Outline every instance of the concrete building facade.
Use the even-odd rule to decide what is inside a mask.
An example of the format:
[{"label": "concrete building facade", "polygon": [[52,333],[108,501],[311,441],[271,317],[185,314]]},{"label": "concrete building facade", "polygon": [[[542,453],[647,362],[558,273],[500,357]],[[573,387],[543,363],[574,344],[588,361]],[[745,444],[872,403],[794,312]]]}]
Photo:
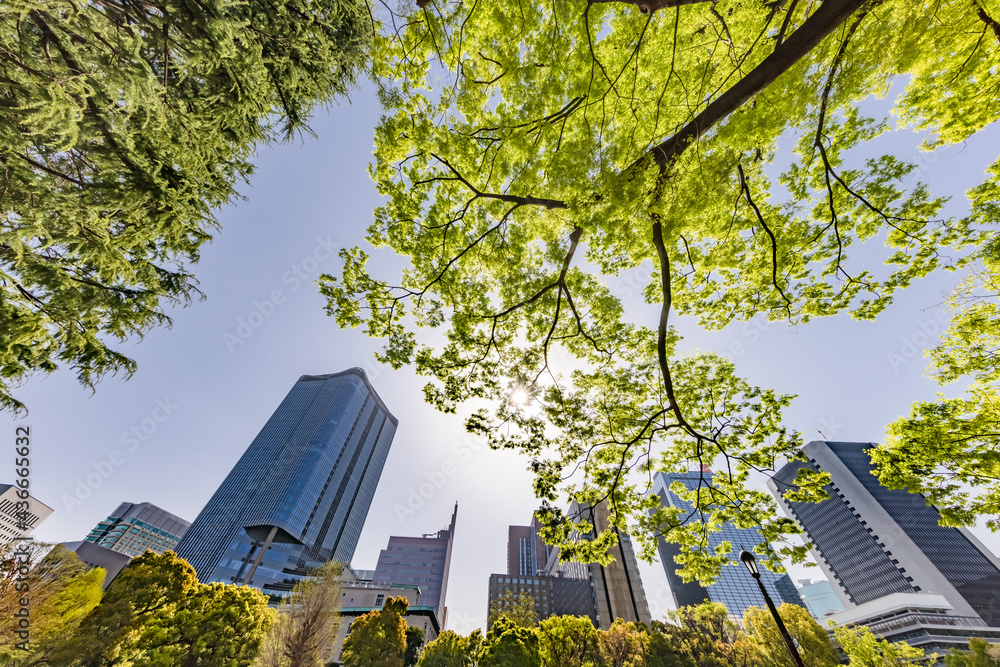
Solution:
[{"label": "concrete building facade", "polygon": [[8,543],[31,534],[36,529],[38,525],[53,513],[53,509],[29,494],[26,499],[21,497],[24,492],[19,487],[8,484],[0,484],[0,544]]},{"label": "concrete building facade", "polygon": [[386,549],[381,551],[372,579],[374,584],[412,585],[419,586],[421,591],[421,604],[432,607],[443,625],[446,621],[446,598],[458,508],[456,503],[449,527],[432,534],[415,537],[391,536]]},{"label": "concrete building facade", "polygon": [[824,621],[832,621],[839,626],[864,626],[885,639],[894,642],[903,642],[925,650],[927,654],[937,652],[941,657],[953,649],[968,650],[970,637],[980,637],[991,643],[1000,643],[1000,628],[989,628],[980,618],[956,615],[954,609],[944,596],[925,593],[893,593],[826,617]]}]

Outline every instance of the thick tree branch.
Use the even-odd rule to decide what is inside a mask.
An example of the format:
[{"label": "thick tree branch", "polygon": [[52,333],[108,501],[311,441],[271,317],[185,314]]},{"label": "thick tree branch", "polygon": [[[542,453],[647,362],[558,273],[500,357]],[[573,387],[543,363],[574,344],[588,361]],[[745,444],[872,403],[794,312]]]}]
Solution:
[{"label": "thick tree branch", "polygon": [[455,179],[462,183],[477,196],[488,199],[493,199],[519,205],[532,205],[541,206],[548,209],[564,209],[568,208],[567,204],[560,200],[551,199],[528,196],[520,196],[505,194],[484,192],[473,185],[466,179],[445,159],[432,153],[432,156],[447,167],[454,175]]},{"label": "thick tree branch", "polygon": [[991,28],[997,38],[998,42],[1000,42],[1000,23],[986,12],[984,7],[976,0],[974,4],[977,10],[978,17]]},{"label": "thick tree branch", "polygon": [[756,67],[715,100],[677,133],[652,149],[644,156],[631,165],[629,170],[643,166],[651,158],[664,174],[690,144],[705,134],[717,123],[725,118],[762,91],[807,54],[869,0],[825,0],[820,6],[803,24]]}]

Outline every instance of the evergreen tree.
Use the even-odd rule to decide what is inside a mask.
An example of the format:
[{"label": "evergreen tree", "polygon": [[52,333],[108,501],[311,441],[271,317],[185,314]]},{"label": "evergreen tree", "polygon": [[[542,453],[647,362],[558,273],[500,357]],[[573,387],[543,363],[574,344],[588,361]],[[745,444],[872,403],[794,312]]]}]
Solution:
[{"label": "evergreen tree", "polygon": [[189,269],[216,226],[213,210],[237,197],[236,186],[251,174],[254,151],[263,143],[285,139],[306,128],[311,110],[346,92],[364,62],[371,35],[371,18],[365,0],[202,0],[198,2],[103,0],[79,3],[68,0],[6,0],[0,7],[0,350],[0,409],[24,409],[11,390],[34,371],[51,371],[64,364],[88,387],[108,373],[132,374],[136,364],[109,344],[170,323],[164,308],[201,296]]}]

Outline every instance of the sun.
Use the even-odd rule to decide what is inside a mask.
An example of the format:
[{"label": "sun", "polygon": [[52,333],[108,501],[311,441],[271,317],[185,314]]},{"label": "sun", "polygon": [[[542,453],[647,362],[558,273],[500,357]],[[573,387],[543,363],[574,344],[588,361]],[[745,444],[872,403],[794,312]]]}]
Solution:
[{"label": "sun", "polygon": [[522,386],[518,386],[511,391],[508,397],[509,404],[516,408],[525,407],[531,399],[531,394],[529,390]]}]

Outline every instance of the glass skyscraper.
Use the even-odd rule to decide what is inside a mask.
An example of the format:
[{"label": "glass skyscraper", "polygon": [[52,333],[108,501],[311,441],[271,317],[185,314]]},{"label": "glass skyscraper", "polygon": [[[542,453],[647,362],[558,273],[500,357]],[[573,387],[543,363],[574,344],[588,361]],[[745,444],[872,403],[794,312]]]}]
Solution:
[{"label": "glass skyscraper", "polygon": [[175,549],[183,536],[190,527],[191,523],[148,502],[138,503],[123,502],[108,518],[98,523],[84,540],[132,557],[141,556],[147,549],[159,554]]},{"label": "glass skyscraper", "polygon": [[[930,593],[944,596],[956,615],[983,619],[990,627],[1000,627],[1000,561],[966,529],[941,526],[939,510],[928,505],[922,495],[882,487],[872,473],[873,465],[866,451],[876,444],[815,441],[805,446],[803,451],[809,461],[791,461],[781,468],[768,483],[787,513],[802,526],[811,542],[815,558],[847,607],[864,604],[894,593]],[[793,488],[797,473],[803,468],[827,472],[833,480],[825,488],[829,498],[817,503],[787,502],[783,494]]]},{"label": "glass skyscraper", "polygon": [[[696,605],[708,600],[725,605],[731,617],[741,619],[746,609],[752,606],[766,609],[766,603],[756,583],[738,557],[741,548],[751,549],[764,540],[759,532],[751,528],[739,528],[731,524],[724,524],[719,531],[709,534],[709,548],[714,549],[726,540],[733,546],[729,556],[730,563],[723,567],[715,584],[704,586],[697,581],[684,582],[676,571],[679,567],[673,557],[680,554],[680,547],[660,537],[658,547],[660,557],[676,606]],[[660,498],[660,502],[668,506],[678,507],[687,513],[692,511],[691,503],[681,498],[669,488],[677,480],[690,490],[696,489],[701,481],[711,479],[712,472],[705,470],[682,473],[658,473],[654,478],[654,491]],[[760,566],[761,580],[775,604],[787,603],[804,606],[795,586],[788,575],[774,573]]]},{"label": "glass skyscraper", "polygon": [[330,560],[351,561],[398,423],[375,392],[362,369],[353,368],[340,373],[300,377],[188,530],[176,551],[193,565],[201,582],[239,583],[256,587],[271,595],[283,595],[310,570]]}]

